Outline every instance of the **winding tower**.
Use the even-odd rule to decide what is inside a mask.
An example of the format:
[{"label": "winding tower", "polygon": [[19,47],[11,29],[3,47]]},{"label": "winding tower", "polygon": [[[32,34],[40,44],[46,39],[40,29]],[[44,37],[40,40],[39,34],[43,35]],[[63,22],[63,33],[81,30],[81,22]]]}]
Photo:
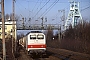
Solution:
[{"label": "winding tower", "polygon": [[79,23],[83,23],[82,17],[79,9],[79,2],[71,1],[70,4],[70,11],[69,11],[67,19],[65,23],[65,30],[69,28],[70,24],[73,28]]}]

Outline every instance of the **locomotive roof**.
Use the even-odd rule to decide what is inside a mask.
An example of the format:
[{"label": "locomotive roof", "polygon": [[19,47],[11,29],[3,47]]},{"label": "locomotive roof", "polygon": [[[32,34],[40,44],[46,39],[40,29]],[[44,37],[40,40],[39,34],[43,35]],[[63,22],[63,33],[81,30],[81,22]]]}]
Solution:
[{"label": "locomotive roof", "polygon": [[32,31],[29,33],[43,33],[40,31]]},{"label": "locomotive roof", "polygon": [[30,33],[43,33],[40,31],[32,31],[26,34],[27,35]]}]

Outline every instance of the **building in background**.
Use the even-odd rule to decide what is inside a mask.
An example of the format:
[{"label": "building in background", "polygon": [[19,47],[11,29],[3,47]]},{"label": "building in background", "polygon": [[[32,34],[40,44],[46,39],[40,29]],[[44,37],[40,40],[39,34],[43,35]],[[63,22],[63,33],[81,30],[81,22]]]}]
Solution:
[{"label": "building in background", "polygon": [[[12,35],[12,31],[13,21],[11,20],[9,20],[5,22],[5,38],[10,38]],[[2,22],[0,22],[0,39],[2,39]],[[16,35],[16,20],[15,23],[15,40],[17,38]]]}]

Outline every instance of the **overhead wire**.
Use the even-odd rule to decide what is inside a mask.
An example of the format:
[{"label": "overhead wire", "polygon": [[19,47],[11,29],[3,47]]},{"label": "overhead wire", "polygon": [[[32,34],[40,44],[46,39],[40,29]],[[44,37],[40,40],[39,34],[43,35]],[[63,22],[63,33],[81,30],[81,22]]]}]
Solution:
[{"label": "overhead wire", "polygon": [[[39,3],[41,2],[32,1],[28,0],[31,2],[38,3]],[[67,2],[57,2],[60,3],[69,3]],[[21,0],[24,1],[28,1],[26,0]],[[42,2],[42,3],[46,3],[47,2]],[[54,2],[50,2],[48,3],[52,3]]]},{"label": "overhead wire", "polygon": [[26,0],[21,0],[24,1],[29,2],[27,1],[32,2],[37,3],[33,0],[34,1]]},{"label": "overhead wire", "polygon": [[21,5],[18,5],[16,0],[15,1],[15,2],[19,10],[22,14],[20,14],[21,18],[23,13],[24,14],[20,8],[19,6]]},{"label": "overhead wire", "polygon": [[[18,4],[16,4],[21,13],[24,14],[20,8]],[[16,1],[16,3],[17,3],[17,2]],[[21,15],[21,14],[20,13],[20,15]]]},{"label": "overhead wire", "polygon": [[[37,8],[35,9],[35,7],[34,7],[34,10],[32,12],[34,12],[34,15],[35,15],[35,12],[38,10],[41,3],[37,5]],[[34,17],[32,17],[32,20]],[[39,2],[39,0],[38,1]],[[42,1],[41,2],[42,2]],[[35,10],[35,11],[34,11]]]},{"label": "overhead wire", "polygon": [[[24,9],[28,9],[26,8],[21,3],[19,3],[19,1],[18,2],[16,2],[17,4],[16,4],[21,13],[23,14],[20,14],[21,17],[25,14],[22,11],[19,6],[22,6]],[[26,0],[25,0],[26,1]],[[18,5],[19,4],[19,5]],[[29,6],[28,6],[29,7]],[[21,15],[22,15],[22,16]],[[28,23],[27,24],[28,24]]]},{"label": "overhead wire", "polygon": [[32,10],[32,13],[35,8],[39,0],[37,0],[36,4],[35,5]]},{"label": "overhead wire", "polygon": [[47,8],[45,12],[43,12],[43,13],[40,17],[47,14],[55,5],[59,0],[56,0],[52,3],[54,4],[52,4]]},{"label": "overhead wire", "polygon": [[[51,6],[46,9],[46,11],[40,17],[47,14],[52,8],[56,3],[62,3],[62,2],[58,2],[59,0],[56,0],[56,2],[53,3]],[[45,5],[47,5],[48,2],[50,3],[49,1],[51,0],[48,0],[40,9],[35,15],[34,17],[45,7]],[[39,0],[37,1],[33,9],[32,9],[32,12],[35,9],[35,7],[37,4]],[[87,7],[85,8],[80,11],[82,11],[87,9],[90,8],[90,6]],[[22,7],[25,7],[19,3]],[[19,9],[21,8],[18,6]],[[26,2],[27,0],[25,0]],[[34,1],[33,1],[34,2]],[[52,2],[51,2],[52,3]],[[40,6],[40,5],[39,5]],[[26,8],[25,8],[26,9]],[[37,9],[36,10],[37,10]]]},{"label": "overhead wire", "polygon": [[16,2],[25,9],[26,9],[28,8],[24,8],[26,7],[21,4],[22,3]]},{"label": "overhead wire", "polygon": [[40,9],[35,15],[33,18],[45,7],[49,2],[51,0],[48,0]]},{"label": "overhead wire", "polygon": [[[40,4],[37,3],[41,0],[39,0],[38,0],[36,4],[37,7],[35,9],[35,6],[33,10],[32,8],[32,14],[34,11],[34,15],[33,13],[32,20],[34,17],[33,16],[34,16],[36,11],[39,9]],[[43,1],[41,1],[41,2],[42,2]]]},{"label": "overhead wire", "polygon": [[[25,17],[23,16],[24,14],[20,8],[19,6],[20,6],[24,7],[20,4],[21,5],[16,4],[18,8],[22,14],[19,15],[23,18]],[[24,19],[26,20],[26,18]],[[28,24],[27,22],[26,24]],[[16,1],[16,3],[17,3],[17,2]],[[19,2],[18,1],[18,3],[19,3]],[[26,8],[25,7],[25,9],[26,9]],[[25,22],[26,22],[27,21],[25,21]]]},{"label": "overhead wire", "polygon": [[21,7],[22,5],[22,7],[30,12],[29,7],[29,2],[31,1],[23,0],[27,2],[28,2],[28,7],[27,8],[24,6],[19,2],[16,3],[20,4]]},{"label": "overhead wire", "polygon": [[[39,0],[38,0],[35,5],[33,9],[31,10],[33,13],[34,9],[36,11],[40,8],[39,7],[41,4],[42,3],[38,4],[38,8],[37,6],[36,10],[35,9],[36,6],[38,2],[39,2]],[[40,2],[44,1],[42,0],[40,1]],[[28,1],[27,0],[27,2],[28,2]],[[31,1],[30,0],[30,2],[31,2]],[[33,2],[34,2],[34,1],[33,0]],[[32,17],[32,19],[33,19],[33,18]],[[28,19],[28,21],[29,21],[29,20]]]},{"label": "overhead wire", "polygon": [[29,8],[29,5],[30,1],[28,1],[28,19],[30,16],[30,12],[31,12]]},{"label": "overhead wire", "polygon": [[90,6],[87,7],[81,10],[82,11],[86,10],[86,9],[90,8]]}]

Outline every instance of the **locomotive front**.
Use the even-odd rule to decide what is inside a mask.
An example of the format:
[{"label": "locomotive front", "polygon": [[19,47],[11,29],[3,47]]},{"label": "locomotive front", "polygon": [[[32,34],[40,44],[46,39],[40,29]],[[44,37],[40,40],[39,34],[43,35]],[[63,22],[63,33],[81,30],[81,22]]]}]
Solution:
[{"label": "locomotive front", "polygon": [[27,48],[28,54],[39,53],[45,53],[46,51],[46,39],[45,34],[44,34],[41,32],[32,32],[28,34],[27,37]]}]

